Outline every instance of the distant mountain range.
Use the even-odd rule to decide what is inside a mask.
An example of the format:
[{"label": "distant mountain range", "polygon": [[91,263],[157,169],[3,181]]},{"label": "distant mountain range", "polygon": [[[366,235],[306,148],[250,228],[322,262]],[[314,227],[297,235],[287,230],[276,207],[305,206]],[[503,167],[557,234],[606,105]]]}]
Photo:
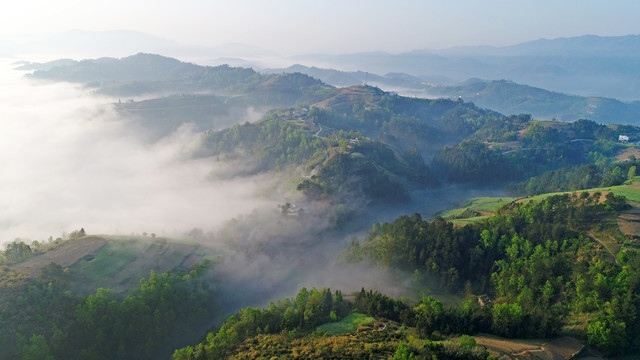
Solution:
[{"label": "distant mountain range", "polygon": [[366,83],[387,90],[396,91],[402,95],[432,98],[461,98],[466,101],[471,101],[480,107],[489,108],[504,114],[530,114],[535,118],[548,120],[553,119],[570,122],[580,119],[588,119],[601,123],[640,124],[640,101],[625,102],[610,98],[570,95],[521,84],[506,80],[496,80],[490,81],[473,78],[453,86],[453,80],[442,77],[419,77],[401,73],[391,73],[380,75],[358,71],[351,72],[303,66],[298,64],[284,69],[263,70],[269,73],[300,72],[317,78],[328,84],[336,86],[350,86]]},{"label": "distant mountain range", "polygon": [[627,101],[640,100],[640,35],[605,37],[592,35],[548,40],[542,39],[504,47],[479,46],[467,47],[455,47],[443,50],[421,49],[403,53],[393,54],[381,51],[346,54],[306,54],[289,57],[284,57],[273,52],[244,44],[228,44],[212,47],[183,44],[140,32],[119,30],[97,32],[74,30],[49,36],[21,40],[0,38],[0,56],[25,57],[48,54],[49,58],[56,57],[84,58],[105,56],[122,57],[141,52],[166,55],[210,65],[227,64],[246,67],[252,64],[256,68],[288,66],[295,63],[347,71],[361,71],[378,74],[403,73],[439,85],[452,85],[474,78],[497,80],[505,79],[518,83],[565,93],[591,97],[608,97]]},{"label": "distant mountain range", "polygon": [[401,72],[420,77],[443,76],[459,82],[475,77],[486,79],[509,79],[516,82],[557,91],[587,96],[603,96],[626,100],[640,100],[640,35],[611,37],[588,36],[548,40],[539,40],[506,47],[461,47],[442,50],[417,50],[405,53],[393,54],[382,52],[370,52],[338,55],[314,54],[296,56],[292,58],[301,63],[350,71],[362,70],[380,74]]},{"label": "distant mountain range", "polygon": [[[625,102],[611,98],[570,95],[521,84],[508,80],[495,80],[491,81],[472,78],[464,82],[455,84],[452,80],[441,76],[416,76],[405,73],[389,73],[382,75],[360,71],[351,72],[300,65],[295,65],[284,69],[265,69],[260,72],[272,75],[301,73],[318,79],[327,84],[340,87],[367,84],[377,86],[387,91],[395,91],[402,95],[430,98],[461,98],[484,108],[488,108],[504,114],[530,114],[539,119],[553,119],[570,122],[586,118],[600,123],[640,124],[640,101]],[[208,93],[214,88],[219,90],[232,86],[222,95],[227,96],[241,93],[250,88],[261,93],[260,97],[270,95],[255,85],[267,79],[250,69],[223,67],[205,67],[157,55],[139,54],[120,59],[111,58],[77,61],[65,59],[44,63],[22,63],[21,70],[36,70],[33,76],[53,80],[80,82],[99,88],[102,93],[115,96],[134,96],[145,93],[165,94]],[[273,94],[288,99],[279,105],[290,105],[296,102],[279,87]],[[237,89],[239,79],[248,89]]]}]

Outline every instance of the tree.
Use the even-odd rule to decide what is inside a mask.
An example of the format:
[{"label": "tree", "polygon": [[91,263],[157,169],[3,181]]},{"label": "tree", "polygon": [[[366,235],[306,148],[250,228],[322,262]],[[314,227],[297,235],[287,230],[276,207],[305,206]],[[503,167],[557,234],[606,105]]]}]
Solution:
[{"label": "tree", "polygon": [[444,309],[442,303],[431,297],[424,297],[419,305],[414,308],[416,319],[416,325],[420,331],[428,335],[434,331],[439,329],[441,319]]},{"label": "tree", "polygon": [[394,355],[393,360],[411,360],[415,359],[415,355],[410,351],[409,347],[405,344],[400,344],[397,349]]},{"label": "tree", "polygon": [[524,325],[527,314],[520,304],[516,303],[502,303],[500,304],[494,304],[492,311],[492,328],[494,333],[502,336],[511,337],[515,337],[520,336],[520,334],[524,329]]},{"label": "tree", "polygon": [[42,335],[34,335],[30,339],[28,344],[23,347],[22,355],[21,360],[54,360],[54,358],[50,352],[50,348],[44,336]]},{"label": "tree", "polygon": [[599,321],[593,321],[588,324],[587,335],[589,343],[610,354],[616,354],[623,353],[629,345],[626,338],[625,329],[625,322],[619,321],[597,320]]},{"label": "tree", "polygon": [[627,175],[628,180],[632,180],[635,177],[636,173],[636,167],[635,165],[630,167],[628,173],[628,177]]}]

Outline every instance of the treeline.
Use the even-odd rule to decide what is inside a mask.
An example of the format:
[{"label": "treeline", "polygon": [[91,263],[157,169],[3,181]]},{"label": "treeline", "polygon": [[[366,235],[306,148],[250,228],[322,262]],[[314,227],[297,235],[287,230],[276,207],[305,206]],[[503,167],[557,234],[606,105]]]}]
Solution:
[{"label": "treeline", "polygon": [[571,191],[620,185],[636,175],[636,170],[640,163],[635,159],[632,161],[607,165],[599,165],[591,164],[580,166],[574,166],[566,167],[556,170],[547,172],[522,182],[506,184],[505,191],[514,196],[529,196],[546,193],[566,191]]},{"label": "treeline", "polygon": [[475,140],[466,140],[453,147],[445,146],[435,154],[431,165],[435,172],[447,182],[489,184],[503,182],[518,179],[522,177],[525,170],[524,164],[514,161],[502,155],[499,151],[490,149],[485,143]]},{"label": "treeline", "polygon": [[[609,353],[625,352],[640,348],[640,322],[637,314],[640,309],[640,257],[637,251],[626,248],[617,253],[616,263],[603,247],[580,233],[595,225],[605,227],[601,220],[626,206],[624,199],[608,193],[605,201],[601,201],[601,194],[577,194],[553,196],[538,202],[521,203],[487,220],[458,228],[438,218],[433,221],[423,221],[419,215],[405,216],[393,222],[375,225],[368,238],[361,243],[353,242],[345,253],[346,260],[355,261],[366,259],[419,274],[431,274],[440,279],[442,287],[459,291],[464,287],[477,293],[488,293],[495,301],[486,309],[472,311],[471,316],[424,321],[431,329],[442,331],[442,325],[454,332],[461,331],[451,327],[459,321],[463,326],[509,337],[546,337],[556,335],[566,319],[584,318],[586,314],[592,321],[575,330],[592,344]],[[437,305],[425,304],[427,313],[442,313]]]},{"label": "treeline", "polygon": [[496,112],[477,108],[474,104],[444,99],[420,99],[399,96],[384,92],[377,88],[367,87],[363,89],[366,95],[355,95],[347,100],[341,99],[324,108],[312,107],[309,115],[317,123],[338,129],[357,130],[370,137],[379,139],[404,151],[414,147],[421,151],[434,149],[442,145],[443,141],[463,139],[482,127],[484,123],[493,119],[500,119],[504,117]]},{"label": "treeline", "polygon": [[5,251],[0,250],[0,265],[10,265],[15,264],[36,255],[49,250],[52,248],[57,246],[68,240],[78,239],[84,237],[86,234],[84,228],[79,229],[81,230],[75,230],[68,234],[64,234],[60,237],[59,237],[54,240],[52,236],[46,241],[39,241],[35,240],[28,244],[23,240],[17,239],[5,245]]},{"label": "treeline", "polygon": [[292,106],[298,104],[312,104],[323,100],[335,94],[338,90],[331,86],[324,83],[317,79],[301,73],[285,73],[281,74],[260,75],[260,82],[253,82],[244,92],[256,99],[266,106]]},{"label": "treeline", "polygon": [[[453,147],[444,147],[435,154],[431,166],[447,182],[490,184],[521,180],[564,167],[593,163],[603,166],[618,150],[620,145],[615,142],[615,131],[607,127],[588,120],[582,120],[569,124],[560,123],[546,124],[533,121],[528,115],[510,116],[504,121],[487,119],[472,137]],[[508,148],[502,149],[499,144],[490,145],[486,142],[517,141],[516,145],[510,143]],[[636,128],[626,127],[628,131],[639,132]],[[616,179],[608,179],[605,183],[610,183]],[[589,182],[595,181],[590,178]]]},{"label": "treeline", "polygon": [[369,199],[391,202],[408,200],[408,181],[423,186],[434,186],[438,184],[438,180],[415,148],[400,154],[382,142],[360,137],[361,133],[344,131],[322,138],[313,136],[300,130],[290,122],[282,119],[278,113],[272,112],[259,122],[238,125],[226,130],[206,133],[203,140],[204,154],[231,157],[247,155],[258,164],[247,171],[260,171],[288,165],[305,165],[306,171],[316,173],[298,185],[297,189],[314,198],[332,197],[339,194],[354,193]]},{"label": "treeline", "polygon": [[388,146],[378,141],[363,139],[352,145],[350,151],[337,151],[324,162],[315,175],[302,181],[296,188],[310,196],[317,198],[339,194],[358,194],[360,198],[370,199],[388,202],[395,202],[408,200],[409,196],[408,187],[409,182],[428,187],[436,186],[439,182],[432,171],[426,166],[422,157],[414,148],[402,155],[395,152]]},{"label": "treeline", "polygon": [[312,330],[319,325],[331,321],[335,321],[347,315],[351,310],[350,304],[345,301],[340,290],[333,293],[328,289],[319,290],[302,288],[296,297],[272,302],[266,309],[248,308],[242,309],[236,314],[228,318],[218,331],[208,333],[205,341],[194,347],[190,346],[175,351],[172,359],[219,359],[227,357],[233,350],[237,346],[246,339],[261,334],[270,334],[283,332],[290,332],[293,337],[301,331]]},{"label": "treeline", "polygon": [[322,139],[312,136],[301,131],[289,122],[282,120],[273,112],[265,116],[262,121],[237,125],[231,128],[220,131],[212,131],[205,134],[203,138],[203,149],[206,155],[216,155],[240,153],[246,152],[258,162],[258,170],[265,170],[290,164],[305,164],[317,151],[323,151],[326,147]]},{"label": "treeline", "polygon": [[[308,343],[315,344],[313,351],[314,357],[319,357],[367,359],[373,356],[391,355],[395,351],[396,356],[403,353],[446,359],[485,359],[489,356],[486,350],[473,344],[448,341],[436,342],[425,340],[409,339],[406,334],[381,331],[369,332],[359,331],[348,340],[333,338],[329,340],[334,346],[327,347],[321,339],[327,338],[327,334],[318,329],[318,325],[337,321],[352,312],[360,313],[401,323],[406,326],[418,326],[420,335],[433,334],[432,324],[444,324],[439,330],[449,333],[466,333],[469,328],[454,325],[445,329],[444,325],[449,319],[467,317],[470,308],[472,313],[484,311],[478,305],[471,302],[459,312],[454,308],[444,309],[442,303],[427,297],[418,305],[413,307],[402,301],[393,299],[378,292],[361,290],[352,301],[345,301],[340,290],[333,293],[327,288],[319,290],[302,288],[295,298],[280,300],[263,309],[245,308],[229,318],[217,331],[208,333],[205,340],[195,346],[189,346],[175,351],[172,360],[196,360],[230,358],[242,354],[254,354],[259,351],[260,357],[279,356],[293,352],[299,355],[307,352]],[[431,312],[434,307],[444,311]],[[335,346],[340,345],[337,352]]]},{"label": "treeline", "polygon": [[103,94],[121,96],[134,96],[143,94],[174,93],[191,94],[204,92],[227,96],[244,95],[252,98],[251,105],[288,106],[298,103],[313,103],[329,97],[337,91],[334,87],[327,85],[316,79],[301,73],[275,74],[260,74],[249,68],[234,67],[223,65],[213,67],[196,65],[157,55],[141,53],[120,59],[106,58],[91,60],[57,62],[55,66],[44,64],[43,68],[27,76],[43,79],[84,83],[99,87],[98,92]]},{"label": "treeline", "polygon": [[519,136],[518,132],[528,127],[533,120],[530,114],[521,114],[504,117],[495,117],[487,118],[479,129],[473,134],[472,138],[480,141],[497,142],[501,142],[514,141],[518,140]]},{"label": "treeline", "polygon": [[211,292],[203,276],[209,265],[207,261],[196,265],[190,273],[167,273],[160,275],[151,272],[149,279],[141,279],[139,288],[133,293],[121,299],[111,290],[99,288],[96,293],[85,297],[74,296],[70,290],[72,274],[53,263],[45,267],[39,277],[32,278],[6,267],[0,268],[0,359],[153,359],[167,354],[190,336],[195,336],[193,328],[204,325],[211,307]]}]

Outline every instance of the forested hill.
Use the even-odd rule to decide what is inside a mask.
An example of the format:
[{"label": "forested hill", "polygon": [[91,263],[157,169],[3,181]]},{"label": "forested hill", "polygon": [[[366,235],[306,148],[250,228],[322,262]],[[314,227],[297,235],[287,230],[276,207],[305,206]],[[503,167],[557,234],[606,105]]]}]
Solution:
[{"label": "forested hill", "polygon": [[554,118],[561,121],[575,121],[579,119],[587,119],[602,123],[639,124],[640,112],[640,101],[621,101],[614,98],[576,95],[553,91],[508,80],[485,80],[474,78],[458,83],[444,77],[426,76],[419,77],[402,73],[389,73],[382,76],[362,71],[351,72],[296,65],[284,69],[265,70],[270,73],[297,72],[309,75],[335,86],[352,86],[366,83],[386,89],[396,89],[403,94],[429,98],[445,97],[455,99],[460,97],[481,107],[495,110],[504,114],[530,114],[536,118],[550,120]]},{"label": "forested hill", "polygon": [[[344,260],[351,262],[368,261],[412,273],[411,278],[415,286],[431,290],[446,289],[465,294],[464,300],[453,306],[425,295],[417,304],[405,299],[395,300],[376,292],[361,290],[347,303],[340,291],[301,289],[296,297],[272,303],[265,309],[246,308],[231,317],[217,330],[208,334],[200,344],[177,350],[172,359],[207,359],[264,356],[319,356],[333,358],[366,358],[370,355],[396,358],[495,359],[497,354],[518,357],[512,346],[515,342],[492,347],[492,356],[465,334],[487,333],[509,338],[551,338],[559,336],[572,336],[610,355],[637,353],[639,345],[638,309],[640,305],[637,240],[624,239],[615,220],[627,206],[625,199],[611,193],[586,193],[549,196],[539,202],[533,201],[512,204],[486,220],[462,227],[457,227],[441,218],[430,221],[423,220],[420,215],[404,216],[392,222],[375,225],[367,237],[360,241],[354,240],[344,253]],[[560,348],[544,350],[550,356]],[[623,243],[612,247],[611,240]],[[372,318],[357,320],[363,314]]]},{"label": "forested hill", "polygon": [[301,181],[298,186],[299,190],[314,198],[339,197],[344,198],[347,194],[356,195],[357,202],[375,200],[390,202],[408,200],[408,190],[411,184],[421,186],[434,186],[439,182],[425,163],[421,155],[415,150],[402,153],[379,141],[369,138],[356,131],[338,131],[325,127],[313,121],[312,116],[318,109],[313,107],[312,111],[290,110],[273,111],[258,122],[236,125],[229,129],[208,132],[204,135],[201,152],[202,156],[216,156],[223,161],[235,161],[240,159],[243,166],[226,176],[240,176],[248,174],[290,167],[302,167]]},{"label": "forested hill", "polygon": [[37,69],[27,76],[39,79],[80,83],[95,89],[97,93],[115,96],[132,97],[146,94],[167,95],[210,94],[228,96],[254,94],[266,104],[273,104],[279,106],[289,106],[297,102],[301,96],[305,102],[318,101],[327,96],[323,91],[328,91],[331,87],[317,80],[302,74],[284,74],[262,75],[251,69],[223,65],[214,67],[197,65],[158,55],[142,53],[119,59],[113,58],[104,58],[76,61],[54,61],[49,63],[25,65],[18,69]]},{"label": "forested hill", "polygon": [[[124,94],[155,93],[158,98],[137,102],[132,100],[117,104],[118,110],[140,121],[145,129],[159,137],[169,134],[185,121],[195,123],[200,131],[225,129],[248,120],[254,121],[270,110],[282,108],[290,114],[278,117],[299,123],[312,138],[335,136],[335,141],[348,142],[353,139],[338,133],[353,132],[392,147],[397,154],[405,154],[414,150],[426,160],[442,180],[449,182],[490,184],[521,181],[549,170],[604,161],[615,156],[620,147],[616,142],[619,135],[629,135],[632,140],[638,138],[638,128],[630,126],[604,126],[583,119],[572,124],[557,122],[540,122],[527,115],[506,116],[459,99],[425,99],[406,97],[365,85],[335,88],[309,76],[298,73],[259,74],[252,70],[225,66],[209,67],[185,63],[157,55],[139,54],[121,59],[106,58],[76,62],[59,61],[38,66],[32,77],[81,82],[103,93]],[[482,82],[470,82],[467,86],[480,92],[480,87],[497,89],[492,93],[509,96],[520,93],[520,88],[508,82],[490,86]],[[304,156],[304,163],[313,158],[312,168],[330,157],[317,148]],[[285,158],[277,160],[280,165],[291,161],[292,154],[302,150],[287,146]],[[221,135],[207,135],[208,142]],[[155,72],[159,74],[157,80],[150,80]],[[292,159],[299,164],[302,158]],[[527,98],[526,92],[518,96]]]},{"label": "forested hill", "polygon": [[640,110],[640,101],[624,102],[613,98],[599,97],[587,97],[556,92],[517,83],[507,80],[486,81],[475,79],[471,79],[460,85],[454,86],[426,86],[425,91],[435,96],[455,97],[459,96],[480,106],[490,108],[508,114],[528,113],[537,118],[550,120],[555,119],[568,122],[580,119],[587,119],[606,124],[639,124]]},{"label": "forested hill", "polygon": [[455,143],[464,139],[480,129],[487,123],[498,122],[505,118],[502,114],[489,110],[479,108],[471,103],[458,100],[439,99],[433,100],[404,97],[392,92],[385,92],[376,87],[366,86],[353,86],[340,89],[335,95],[313,105],[316,109],[309,114],[315,122],[328,127],[346,131],[351,130],[359,131],[368,136],[377,137],[382,141],[405,151],[413,147],[426,154],[431,154],[444,145]]}]

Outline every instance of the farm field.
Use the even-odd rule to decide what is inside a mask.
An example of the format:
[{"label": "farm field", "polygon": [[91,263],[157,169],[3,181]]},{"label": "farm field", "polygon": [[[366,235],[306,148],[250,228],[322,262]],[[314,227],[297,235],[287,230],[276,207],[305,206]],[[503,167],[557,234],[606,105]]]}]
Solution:
[{"label": "farm field", "polygon": [[346,334],[354,332],[360,325],[369,324],[373,323],[375,320],[374,318],[358,313],[352,313],[337,322],[332,323],[328,323],[318,326],[317,329],[327,331],[328,335],[333,336]]},{"label": "farm field", "polygon": [[468,199],[457,208],[445,211],[440,214],[440,216],[446,219],[455,219],[477,217],[481,217],[493,214],[501,207],[517,199],[514,197],[480,197]]},{"label": "farm field", "polygon": [[39,275],[42,268],[51,263],[55,263],[63,267],[68,267],[85,257],[98,251],[108,243],[103,237],[90,236],[80,239],[70,240],[40,255],[28,259],[13,266],[13,268],[27,273],[31,276],[35,276]]},{"label": "farm field", "polygon": [[541,360],[580,359],[603,359],[602,357],[585,348],[583,344],[574,338],[568,337],[563,337],[551,340],[547,339],[508,339],[497,336],[484,334],[473,336],[477,344],[485,346],[492,354],[497,356],[501,359],[537,359]]},{"label": "farm field", "polygon": [[72,276],[76,278],[74,292],[81,294],[91,294],[99,287],[112,289],[119,293],[125,293],[137,287],[141,278],[148,277],[151,271],[161,274],[167,271],[188,271],[193,264],[202,261],[205,257],[212,258],[212,252],[197,244],[177,239],[156,238],[131,236],[91,236],[67,241],[50,250],[12,266],[32,276],[38,276],[42,268],[52,262],[70,270]]},{"label": "farm field", "polygon": [[86,284],[84,289],[79,289],[80,293],[89,292],[98,287],[104,287],[113,289],[118,293],[124,293],[131,289],[136,288],[141,278],[147,277],[152,270],[159,274],[169,271],[183,270],[188,271],[191,265],[203,259],[208,254],[203,248],[196,244],[173,239],[136,237],[107,237],[107,242],[105,246],[94,253],[94,258],[88,261],[78,261],[69,268],[83,280],[76,283]]}]

